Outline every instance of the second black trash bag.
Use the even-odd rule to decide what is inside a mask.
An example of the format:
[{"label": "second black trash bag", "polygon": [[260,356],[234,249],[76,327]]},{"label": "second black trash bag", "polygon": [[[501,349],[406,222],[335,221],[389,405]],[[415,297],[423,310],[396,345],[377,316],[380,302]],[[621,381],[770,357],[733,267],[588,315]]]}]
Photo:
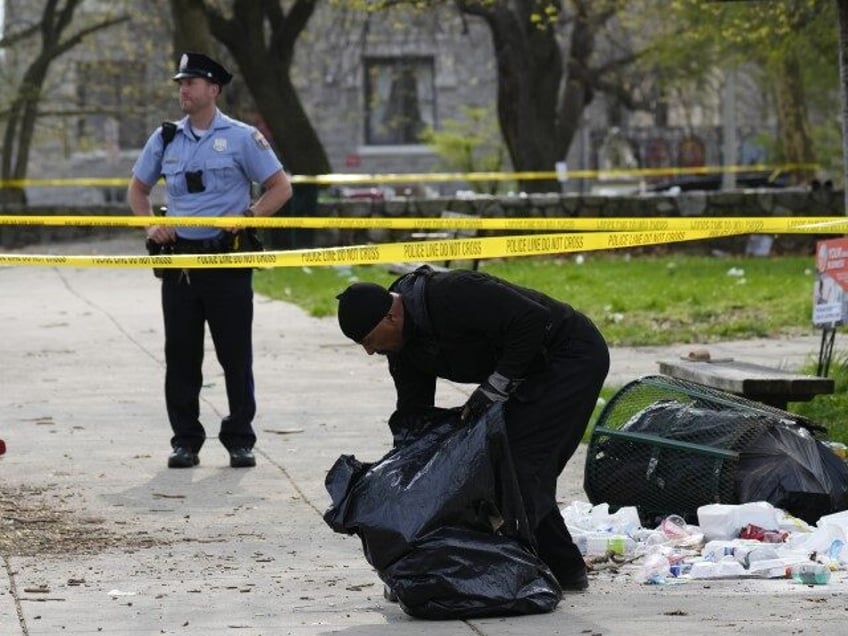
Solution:
[{"label": "second black trash bag", "polygon": [[340,457],[326,476],[326,485],[333,502],[323,517],[334,531],[360,536],[365,557],[397,595],[402,608],[413,616],[432,619],[466,618],[523,613],[540,613],[554,610],[562,594],[548,567],[535,555],[507,444],[501,407],[495,407],[473,424],[461,426],[457,410],[433,409],[390,423],[395,436],[395,447],[376,463],[364,464],[347,454]]},{"label": "second black trash bag", "polygon": [[766,501],[811,524],[815,524],[820,517],[848,509],[848,466],[821,442],[817,440],[804,428],[787,424],[770,427],[743,449],[740,456],[736,480],[739,502]]}]

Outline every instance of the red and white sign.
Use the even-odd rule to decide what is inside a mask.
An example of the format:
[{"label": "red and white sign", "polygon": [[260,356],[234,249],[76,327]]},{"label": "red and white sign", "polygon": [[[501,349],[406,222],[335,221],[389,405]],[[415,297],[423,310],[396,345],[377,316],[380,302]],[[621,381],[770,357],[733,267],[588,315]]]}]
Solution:
[{"label": "red and white sign", "polygon": [[818,241],[816,253],[816,277],[813,302],[813,322],[815,326],[833,326],[848,323],[848,239],[842,238],[830,240]]}]

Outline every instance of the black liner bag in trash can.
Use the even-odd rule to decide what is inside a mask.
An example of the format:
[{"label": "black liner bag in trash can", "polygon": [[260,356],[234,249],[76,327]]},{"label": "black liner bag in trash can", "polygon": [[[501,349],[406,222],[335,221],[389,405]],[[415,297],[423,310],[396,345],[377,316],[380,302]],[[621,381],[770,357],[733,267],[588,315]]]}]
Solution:
[{"label": "black liner bag in trash can", "polygon": [[766,501],[814,525],[822,516],[848,509],[848,465],[801,426],[776,425],[769,428],[741,451],[736,480],[738,502]]},{"label": "black liner bag in trash can", "polygon": [[596,428],[588,450],[584,488],[592,504],[607,502],[613,510],[623,506],[636,506],[644,527],[654,527],[658,519],[672,513],[681,515],[690,523],[697,523],[697,508],[708,503],[736,503],[734,478],[739,449],[767,428],[769,419],[768,415],[706,408],[694,402],[686,404],[673,400],[661,399],[637,412],[616,431]]},{"label": "black liner bag in trash can", "polygon": [[469,426],[459,423],[459,411],[434,408],[390,423],[395,436],[395,447],[376,463],[363,463],[348,455],[342,455],[328,473],[325,484],[333,502],[323,517],[333,531],[360,536],[366,559],[397,596],[402,609],[410,615],[428,619],[464,619],[503,615],[543,613],[553,610],[561,598],[561,590],[549,569],[536,555],[510,457],[501,407],[497,406]]}]

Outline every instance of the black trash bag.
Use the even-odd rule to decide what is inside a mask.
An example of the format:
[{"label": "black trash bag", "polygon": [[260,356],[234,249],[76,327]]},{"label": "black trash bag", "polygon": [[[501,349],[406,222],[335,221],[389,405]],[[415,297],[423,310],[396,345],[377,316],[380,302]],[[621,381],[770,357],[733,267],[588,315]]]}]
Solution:
[{"label": "black trash bag", "polygon": [[397,596],[402,609],[411,616],[434,620],[456,619],[460,620],[505,615],[545,613],[555,608],[560,598],[558,585],[550,572],[531,551],[517,541],[508,537],[460,528],[445,527],[437,530],[416,543],[412,550],[380,572],[380,577]]},{"label": "black trash bag", "polygon": [[378,462],[367,464],[343,454],[328,473],[325,484],[333,502],[323,518],[335,532],[359,535],[366,559],[396,594],[403,609],[413,616],[432,619],[467,618],[522,613],[540,613],[554,610],[562,595],[548,567],[536,556],[507,444],[502,408],[497,406],[471,425],[461,425],[458,410],[433,409],[390,422],[397,445]]},{"label": "black trash bag", "polygon": [[815,524],[821,516],[845,510],[848,506],[848,466],[825,445],[811,436],[807,430],[798,426],[776,425],[771,427],[741,451],[737,475],[737,492],[740,503],[755,501],[766,501],[811,524]]}]

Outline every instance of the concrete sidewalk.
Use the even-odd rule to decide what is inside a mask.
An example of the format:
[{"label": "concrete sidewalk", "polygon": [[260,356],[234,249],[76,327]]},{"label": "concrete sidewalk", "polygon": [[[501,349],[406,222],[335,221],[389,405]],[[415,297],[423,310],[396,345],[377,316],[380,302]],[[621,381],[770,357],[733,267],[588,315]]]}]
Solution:
[{"label": "concrete sidewalk", "polygon": [[[365,560],[358,539],[332,533],[321,517],[330,501],[323,484],[325,473],[341,453],[353,454],[364,461],[376,460],[391,447],[386,418],[392,409],[394,392],[382,358],[366,356],[339,333],[334,319],[313,319],[291,304],[256,298],[255,369],[259,410],[255,425],[259,435],[256,469],[230,470],[223,446],[209,438],[195,470],[166,469],[170,433],[163,406],[163,341],[157,282],[147,269],[0,268],[0,333],[3,339],[0,373],[0,434],[9,448],[0,459],[0,635],[111,634],[380,635],[651,634],[670,629],[686,634],[834,633],[845,617],[846,578],[837,572],[828,586],[809,588],[784,580],[709,580],[662,586],[641,586],[628,568],[594,574],[587,594],[567,595],[554,613],[539,616],[432,623],[412,619],[382,597],[382,584]],[[795,369],[818,354],[818,338],[732,343],[709,347],[714,352]],[[610,386],[656,372],[658,358],[687,353],[688,347],[613,350]],[[226,411],[223,378],[209,345],[201,416],[211,436]],[[560,500],[586,499],[582,489],[583,448],[560,479]],[[443,382],[437,392],[443,406],[461,404],[472,388]],[[130,244],[97,245],[97,252],[127,253]]]}]

